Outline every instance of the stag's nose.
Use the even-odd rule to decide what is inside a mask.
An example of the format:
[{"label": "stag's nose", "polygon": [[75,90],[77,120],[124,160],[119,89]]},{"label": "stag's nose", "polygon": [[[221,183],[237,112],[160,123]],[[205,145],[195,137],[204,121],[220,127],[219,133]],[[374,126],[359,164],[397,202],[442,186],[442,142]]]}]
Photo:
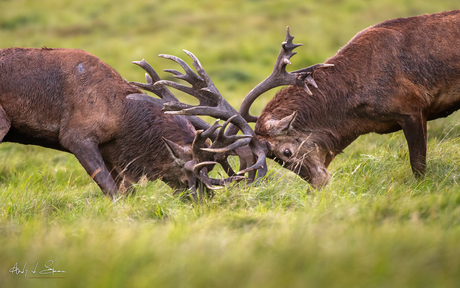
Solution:
[{"label": "stag's nose", "polygon": [[303,169],[299,175],[300,176],[305,180],[310,183],[311,186],[316,189],[320,189],[328,184],[328,183],[330,179],[330,175],[326,168],[323,166],[321,167],[311,167]]},{"label": "stag's nose", "polygon": [[313,186],[317,189],[319,189],[325,186],[329,183],[330,177],[331,177],[330,174],[325,167],[319,167],[317,170],[316,177],[315,175],[314,180],[312,177],[312,186]]}]

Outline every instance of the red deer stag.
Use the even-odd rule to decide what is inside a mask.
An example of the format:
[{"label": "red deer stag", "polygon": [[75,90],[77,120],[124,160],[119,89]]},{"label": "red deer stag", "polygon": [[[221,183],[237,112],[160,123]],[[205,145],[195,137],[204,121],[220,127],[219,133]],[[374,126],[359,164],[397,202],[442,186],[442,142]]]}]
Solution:
[{"label": "red deer stag", "polygon": [[[86,171],[106,195],[112,198],[116,196],[118,189],[138,181],[143,174],[150,180],[161,179],[174,188],[189,187],[194,197],[198,184],[202,182],[210,188],[241,178],[237,176],[225,179],[209,179],[207,173],[215,163],[207,161],[213,157],[199,149],[209,146],[204,142],[212,134],[224,134],[222,129],[218,132],[219,125],[206,125],[207,131],[197,131],[188,119],[182,116],[166,115],[161,111],[162,106],[158,103],[147,103],[125,99],[127,95],[135,95],[141,91],[127,82],[111,67],[96,57],[82,50],[56,49],[9,48],[0,50],[0,141],[36,145],[73,153]],[[163,98],[172,96],[165,87],[157,86],[156,90]],[[190,119],[199,127],[204,121],[197,119]],[[141,62],[137,62],[142,67],[152,68]],[[230,144],[229,138],[222,136],[218,139],[225,139]],[[220,143],[221,148],[226,146]],[[198,190],[203,192],[206,188]]]},{"label": "red deer stag", "polygon": [[[402,129],[407,140],[412,170],[417,177],[424,175],[426,168],[427,134],[427,121],[447,116],[460,108],[460,48],[460,10],[427,15],[390,20],[365,29],[358,34],[334,56],[326,61],[334,66],[311,73],[316,83],[311,87],[313,96],[306,90],[297,86],[291,86],[278,92],[266,106],[257,120],[255,130],[256,134],[268,147],[268,157],[285,163],[286,167],[314,185],[320,187],[328,183],[330,176],[326,169],[334,157],[361,135],[373,132],[381,134],[391,133]],[[244,114],[257,95],[245,101],[239,113]]]},{"label": "red deer stag", "polygon": [[[460,48],[460,10],[427,15],[389,20],[363,30],[324,64],[320,64],[288,73],[285,69],[298,44],[293,44],[289,30],[272,74],[252,90],[243,101],[239,113],[247,122],[256,122],[255,131],[269,158],[274,159],[317,187],[326,186],[330,177],[327,168],[336,155],[340,153],[350,144],[361,135],[373,132],[381,134],[391,133],[402,129],[408,143],[411,167],[416,177],[424,176],[426,168],[427,121],[447,116],[460,108]],[[257,118],[249,114],[249,108],[257,97],[268,90],[281,85],[292,85],[277,93]],[[238,129],[230,126],[226,134],[233,135]],[[165,106],[167,110],[178,110],[178,107]]]}]

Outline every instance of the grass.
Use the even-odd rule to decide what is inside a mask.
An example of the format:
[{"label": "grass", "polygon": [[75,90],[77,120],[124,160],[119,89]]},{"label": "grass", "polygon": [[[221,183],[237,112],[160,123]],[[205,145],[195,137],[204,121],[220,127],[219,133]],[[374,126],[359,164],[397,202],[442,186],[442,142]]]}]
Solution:
[{"label": "grass", "polygon": [[[109,202],[72,155],[38,147],[0,144],[0,287],[421,287],[457,287],[460,282],[460,204],[458,163],[460,159],[459,116],[455,114],[449,118],[430,122],[429,131],[427,176],[421,181],[414,179],[410,170],[406,143],[402,133],[362,136],[336,158],[329,169],[333,175],[330,185],[319,191],[311,189],[308,184],[273,162],[269,162],[270,178],[259,187],[234,186],[217,191],[215,197],[203,205],[195,206],[172,195],[172,191],[161,181],[138,184],[137,195]],[[357,32],[383,20],[458,8],[455,1],[295,1],[129,1],[52,1],[0,0],[0,47],[20,46],[81,48],[96,55],[114,67],[129,81],[143,81],[143,71],[129,62],[144,58],[158,70],[175,67],[173,63],[155,56],[163,52],[183,57],[181,49],[190,50],[198,57],[224,96],[236,107],[248,91],[270,73],[284,37],[284,28],[289,25],[297,43],[304,43],[293,60],[292,70],[323,61],[331,56]],[[47,260],[55,261],[51,266],[68,273],[56,273],[54,279],[37,279]],[[256,102],[253,113],[257,114],[272,96],[272,91]],[[26,261],[28,274],[13,274],[8,271],[17,263],[18,270],[22,270]],[[37,273],[31,273],[38,261]]]}]

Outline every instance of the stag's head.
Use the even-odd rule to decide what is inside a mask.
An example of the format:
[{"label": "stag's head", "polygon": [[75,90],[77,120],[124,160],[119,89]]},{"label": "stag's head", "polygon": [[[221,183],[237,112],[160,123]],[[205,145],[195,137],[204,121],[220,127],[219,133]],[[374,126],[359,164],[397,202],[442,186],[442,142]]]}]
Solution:
[{"label": "stag's head", "polygon": [[[250,91],[244,100],[238,112],[222,97],[196,57],[191,53],[184,50],[193,60],[193,64],[198,75],[180,58],[168,55],[159,56],[175,61],[185,70],[185,74],[169,69],[164,71],[174,74],[174,77],[187,81],[192,87],[182,85],[175,82],[162,80],[154,82],[155,89],[164,89],[164,84],[196,97],[201,103],[197,106],[180,103],[173,95],[170,101],[162,101],[164,111],[171,114],[192,116],[193,115],[204,115],[227,120],[226,124],[232,123],[225,133],[223,128],[213,140],[217,139],[210,148],[200,148],[200,150],[215,153],[224,153],[220,163],[230,171],[232,176],[233,171],[226,161],[226,156],[231,152],[240,157],[240,170],[237,174],[249,173],[248,180],[253,181],[257,174],[257,179],[264,177],[267,171],[266,162],[266,157],[271,158],[298,174],[313,185],[319,187],[328,183],[329,175],[326,169],[333,157],[331,153],[315,139],[295,128],[297,112],[293,111],[288,115],[280,117],[265,109],[266,113],[259,119],[249,114],[249,108],[258,96],[273,88],[284,85],[292,85],[300,87],[309,95],[313,95],[306,84],[318,88],[311,75],[317,69],[332,66],[331,64],[318,64],[299,70],[288,73],[285,66],[290,63],[289,59],[296,54],[293,50],[302,44],[292,44],[293,37],[289,33],[288,27],[285,41],[282,44],[282,48],[271,75]],[[257,121],[255,133],[248,123]],[[194,120],[195,127],[202,125]],[[240,129],[243,135],[236,135]],[[156,91],[149,90],[159,95]]]},{"label": "stag's head", "polygon": [[304,129],[297,127],[302,121],[298,121],[299,115],[298,111],[288,111],[292,113],[285,116],[286,109],[277,109],[272,105],[277,102],[271,102],[263,111],[256,123],[255,131],[258,136],[260,141],[265,144],[267,151],[267,157],[274,160],[284,167],[294,172],[315,187],[322,187],[328,183],[330,176],[327,170],[329,163],[333,160],[334,156],[325,141],[324,134],[320,132],[316,133],[313,131],[305,132]]},{"label": "stag's head", "polygon": [[[307,127],[304,110],[298,111],[299,107],[306,107],[310,105],[301,105],[302,102],[309,102],[308,98],[313,95],[307,85],[318,88],[312,76],[313,72],[317,69],[334,66],[330,64],[318,64],[299,70],[287,73],[286,67],[290,62],[290,58],[297,53],[292,51],[300,45],[292,42],[294,37],[290,35],[288,26],[285,40],[282,44],[282,48],[271,75],[258,85],[247,95],[242,104],[239,113],[249,122],[256,122],[255,133],[265,148],[267,157],[276,161],[309,182],[315,187],[320,187],[327,184],[330,176],[326,168],[335,156],[330,150],[326,137],[328,131],[314,131]],[[264,109],[259,118],[249,114],[249,108],[258,96],[273,88],[283,85],[292,85],[293,87],[280,91]]]}]

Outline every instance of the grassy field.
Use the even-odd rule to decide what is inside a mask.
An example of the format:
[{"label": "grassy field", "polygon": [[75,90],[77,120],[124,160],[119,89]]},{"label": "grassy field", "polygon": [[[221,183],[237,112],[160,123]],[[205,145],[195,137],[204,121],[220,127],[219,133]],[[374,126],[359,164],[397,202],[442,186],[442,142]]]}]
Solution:
[{"label": "grassy field", "polygon": [[[333,175],[330,185],[320,191],[313,190],[302,179],[269,161],[270,178],[259,187],[236,186],[218,191],[212,201],[196,206],[172,196],[172,191],[161,181],[138,184],[136,195],[113,202],[107,200],[72,155],[38,147],[9,144],[0,144],[0,287],[329,287],[460,287],[460,172],[457,167],[460,162],[460,116],[455,114],[448,118],[430,122],[427,176],[421,182],[414,179],[410,170],[407,147],[402,133],[362,136],[332,163],[329,170]],[[158,71],[177,66],[156,56],[162,52],[183,57],[182,48],[192,51],[199,59],[223,95],[236,107],[248,91],[270,73],[284,37],[286,26],[290,26],[296,42],[304,44],[292,60],[292,70],[325,61],[360,30],[384,20],[459,8],[457,1],[400,0],[380,1],[349,0],[303,1],[198,1],[44,0],[40,1],[0,0],[0,48],[15,46],[80,48],[93,53],[112,66],[129,81],[143,81],[143,71],[130,62],[144,58]],[[275,93],[271,91],[256,103],[252,113],[257,114]],[[39,271],[52,269],[63,272],[39,275]]]}]

